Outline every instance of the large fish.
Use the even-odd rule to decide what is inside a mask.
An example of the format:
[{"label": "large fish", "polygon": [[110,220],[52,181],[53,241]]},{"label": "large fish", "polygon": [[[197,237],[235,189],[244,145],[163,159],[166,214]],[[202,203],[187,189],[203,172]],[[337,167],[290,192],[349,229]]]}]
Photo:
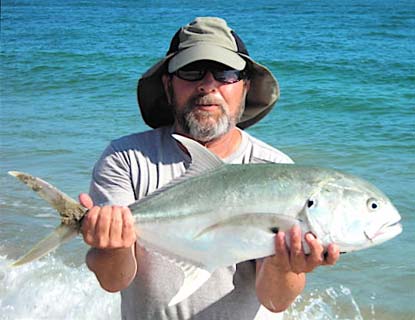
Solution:
[{"label": "large fish", "polygon": [[[184,145],[193,160],[185,175],[129,206],[134,216],[138,242],[148,249],[156,251],[181,267],[184,273],[183,285],[171,300],[169,305],[175,305],[189,296],[203,284],[217,268],[229,266],[244,261],[268,256],[274,253],[274,236],[280,230],[286,231],[296,224],[300,225],[303,234],[311,231],[326,248],[331,243],[337,244],[342,252],[358,250],[378,244],[397,236],[402,230],[399,213],[387,197],[373,185],[359,178],[333,170],[289,164],[225,164],[216,156],[195,141],[176,135],[176,139]],[[13,264],[18,265],[37,259],[76,235],[79,231],[83,216],[88,212],[80,204],[41,179],[19,172],[10,172],[51,204],[61,215],[61,225],[49,236],[36,245],[33,249]]]}]

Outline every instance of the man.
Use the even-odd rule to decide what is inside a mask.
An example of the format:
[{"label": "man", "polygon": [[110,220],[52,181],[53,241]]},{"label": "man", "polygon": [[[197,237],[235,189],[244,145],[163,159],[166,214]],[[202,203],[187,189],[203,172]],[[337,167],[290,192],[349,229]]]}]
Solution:
[{"label": "man", "polygon": [[305,238],[311,250],[310,256],[303,253],[300,230],[295,226],[290,232],[291,250],[287,249],[284,232],[278,233],[275,238],[276,255],[257,261],[250,261],[218,270],[199,290],[176,306],[168,307],[168,303],[180,287],[182,280],[181,270],[155,253],[146,251],[137,240],[130,211],[125,206],[145,196],[183,174],[191,161],[186,153],[171,136],[174,131],[198,141],[226,162],[234,163],[293,162],[286,155],[252,137],[241,129],[245,128],[257,122],[271,110],[279,95],[278,83],[269,70],[254,61],[249,55],[241,39],[229,28],[224,20],[217,18],[198,18],[179,30],[173,38],[167,56],[143,74],[138,85],[138,99],[144,121],[155,129],[121,138],[112,142],[94,168],[90,192],[91,198],[85,194],[80,195],[80,202],[90,210],[83,224],[82,231],[85,241],[93,247],[87,254],[87,265],[96,275],[102,287],[111,292],[121,291],[123,318],[132,319],[254,319],[261,304],[274,313],[285,310],[302,291],[305,285],[305,274],[322,264],[334,264],[339,256],[338,247],[331,245],[324,260],[322,247],[312,234],[307,234]]}]

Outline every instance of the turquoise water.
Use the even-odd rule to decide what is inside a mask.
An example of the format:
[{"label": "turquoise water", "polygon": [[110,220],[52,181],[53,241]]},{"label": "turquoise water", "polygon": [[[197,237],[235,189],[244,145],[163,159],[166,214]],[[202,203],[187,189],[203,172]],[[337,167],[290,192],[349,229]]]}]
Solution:
[{"label": "turquoise water", "polygon": [[224,17],[244,40],[252,56],[270,68],[280,80],[281,97],[275,109],[269,116],[248,131],[255,136],[283,150],[299,163],[335,167],[367,178],[387,193],[401,212],[404,231],[398,238],[377,247],[343,256],[336,267],[321,269],[309,276],[307,289],[286,314],[286,319],[415,319],[414,215],[415,157],[415,3],[411,1],[264,1],[227,3],[213,0],[190,3],[186,1],[5,1],[1,7],[0,222],[0,319],[48,319],[107,319],[119,316],[119,296],[102,292],[82,261],[86,248],[79,239],[41,261],[19,269],[9,269],[8,264],[58,224],[54,211],[6,174],[10,170],[26,171],[46,179],[75,198],[80,191],[87,191],[92,166],[110,140],[129,133],[147,129],[140,117],[136,103],[135,90],[138,77],[167,51],[169,40],[179,26],[198,16],[214,15]]}]

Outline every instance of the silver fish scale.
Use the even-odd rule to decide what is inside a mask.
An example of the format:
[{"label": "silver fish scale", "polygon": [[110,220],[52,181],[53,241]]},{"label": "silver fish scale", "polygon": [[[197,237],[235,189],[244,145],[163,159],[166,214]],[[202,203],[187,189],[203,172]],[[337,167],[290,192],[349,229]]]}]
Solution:
[{"label": "silver fish scale", "polygon": [[213,211],[222,210],[224,215],[229,209],[256,212],[261,209],[266,211],[285,212],[288,205],[292,206],[294,201],[298,211],[290,210],[293,214],[298,212],[303,207],[305,202],[310,195],[328,181],[333,181],[333,171],[324,169],[286,164],[248,164],[246,165],[225,165],[213,171],[194,177],[179,182],[143,199],[130,206],[137,223],[168,219],[175,219],[192,215],[208,214]]}]

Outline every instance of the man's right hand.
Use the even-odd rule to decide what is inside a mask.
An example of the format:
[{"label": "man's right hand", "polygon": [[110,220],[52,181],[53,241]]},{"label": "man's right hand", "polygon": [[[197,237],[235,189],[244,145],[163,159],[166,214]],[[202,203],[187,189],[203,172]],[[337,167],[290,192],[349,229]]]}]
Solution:
[{"label": "man's right hand", "polygon": [[89,210],[82,223],[81,231],[85,242],[91,246],[100,249],[124,249],[132,247],[136,240],[136,235],[134,225],[134,220],[130,210],[128,207],[113,206],[103,206],[105,207],[94,206],[92,199],[88,194],[83,193],[79,195],[80,203]]},{"label": "man's right hand", "polygon": [[79,199],[80,203],[89,210],[82,223],[81,231],[84,237],[84,241],[92,247],[88,252],[86,258],[86,263],[89,269],[94,272],[102,288],[110,292],[117,292],[128,287],[133,280],[137,271],[137,262],[135,256],[135,245],[136,237],[133,217],[128,207],[109,206],[100,207],[94,205],[92,200],[88,194],[80,194]]}]

